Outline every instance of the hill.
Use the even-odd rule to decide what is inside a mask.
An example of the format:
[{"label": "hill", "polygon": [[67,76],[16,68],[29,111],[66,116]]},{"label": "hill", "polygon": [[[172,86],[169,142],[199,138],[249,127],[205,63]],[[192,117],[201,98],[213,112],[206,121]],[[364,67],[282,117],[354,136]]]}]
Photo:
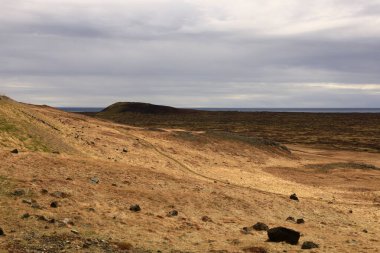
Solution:
[{"label": "hill", "polygon": [[248,137],[252,137],[269,139],[286,144],[296,144],[309,145],[320,148],[338,149],[360,151],[380,152],[380,113],[298,113],[254,112],[210,111],[187,110],[148,104],[132,103],[117,103],[99,113],[87,114],[98,118],[107,119],[119,123],[142,127],[161,128],[176,128],[185,129],[193,131],[231,132]]},{"label": "hill", "polygon": [[[280,144],[263,138],[249,137],[230,132],[209,132],[178,129],[139,127],[115,123],[82,115],[63,112],[50,107],[24,104],[5,98],[0,98],[0,250],[12,252],[285,252],[300,252],[302,242],[313,241],[321,245],[317,252],[378,252],[380,248],[376,234],[380,233],[379,219],[380,189],[380,159],[377,153],[327,150],[297,145],[288,146],[290,151]],[[270,227],[283,226],[294,229],[302,233],[299,245],[266,242],[268,237],[265,231],[256,231],[251,226],[257,222],[264,222]],[[299,224],[287,220],[288,216],[304,219],[305,223]],[[297,193],[299,201],[289,199],[291,193]]]},{"label": "hill", "polygon": [[131,113],[154,114],[169,114],[190,113],[197,113],[197,111],[195,110],[185,109],[181,109],[168,106],[149,104],[150,103],[130,102],[120,102],[113,104],[101,111],[99,114],[110,114]]}]

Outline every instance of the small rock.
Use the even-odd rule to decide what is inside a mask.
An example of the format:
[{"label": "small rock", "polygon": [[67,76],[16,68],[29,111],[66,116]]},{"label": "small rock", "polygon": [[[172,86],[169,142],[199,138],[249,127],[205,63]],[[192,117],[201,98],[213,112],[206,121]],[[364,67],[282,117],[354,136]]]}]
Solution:
[{"label": "small rock", "polygon": [[252,230],[252,227],[244,227],[241,229],[241,233],[246,234],[250,234]]},{"label": "small rock", "polygon": [[30,217],[30,214],[28,213],[26,213],[21,216],[22,219],[26,219]]},{"label": "small rock", "polygon": [[98,184],[100,180],[96,177],[93,177],[90,179],[91,183],[96,184]]},{"label": "small rock", "polygon": [[304,219],[300,218],[301,219],[297,219],[296,223],[298,224],[302,224],[305,223]]},{"label": "small rock", "polygon": [[22,202],[23,203],[31,205],[32,204],[32,200],[28,199],[23,199]]},{"label": "small rock", "polygon": [[19,153],[18,149],[15,149],[10,152],[13,154],[18,154]]},{"label": "small rock", "polygon": [[301,249],[308,249],[319,248],[319,245],[313,242],[309,241],[306,241],[302,244]]},{"label": "small rock", "polygon": [[294,245],[298,243],[300,237],[300,233],[297,231],[283,227],[274,227],[276,228],[272,228],[267,231],[269,239],[269,241],[276,242],[280,242],[284,241],[290,244],[292,244]]},{"label": "small rock", "polygon": [[266,224],[261,222],[257,222],[254,226],[253,224],[253,229],[255,229],[257,231],[267,231],[269,228]]},{"label": "small rock", "polygon": [[40,193],[45,195],[46,194],[48,193],[48,190],[46,189],[41,189]]},{"label": "small rock", "polygon": [[118,185],[115,183],[113,183],[112,186],[116,187]]},{"label": "small rock", "polygon": [[74,180],[70,177],[67,177],[66,179],[67,181],[71,181]]},{"label": "small rock", "polygon": [[48,221],[48,220],[45,216],[41,215],[36,215],[37,220],[42,221]]},{"label": "small rock", "polygon": [[290,194],[290,199],[292,200],[299,201],[299,200],[296,194],[294,192],[291,196]]},{"label": "small rock", "polygon": [[292,222],[296,222],[295,218],[291,216],[290,216],[288,217],[287,217],[286,221]]},{"label": "small rock", "polygon": [[67,225],[69,225],[74,226],[74,222],[70,219],[68,218],[64,218],[62,222]]},{"label": "small rock", "polygon": [[133,204],[135,205],[131,205],[129,209],[130,211],[137,212],[141,211],[141,209],[139,205],[137,204]]},{"label": "small rock", "polygon": [[23,189],[17,189],[13,191],[12,195],[17,196],[22,196],[26,194],[25,190]]},{"label": "small rock", "polygon": [[56,191],[50,194],[50,195],[57,198],[65,198],[69,197],[69,194],[59,191]]},{"label": "small rock", "polygon": [[173,210],[171,211],[166,215],[169,217],[179,216],[178,215],[178,211],[177,210]]},{"label": "small rock", "polygon": [[5,236],[5,234],[2,228],[0,228],[0,236]]},{"label": "small rock", "polygon": [[212,219],[211,218],[207,216],[204,216],[200,219],[204,222],[212,222]]},{"label": "small rock", "polygon": [[128,149],[127,148],[123,148],[123,152],[126,153],[128,152]]},{"label": "small rock", "polygon": [[349,213],[352,214],[353,212],[353,210],[349,210]]},{"label": "small rock", "polygon": [[57,208],[59,206],[57,201],[53,201],[52,203],[51,201],[50,207],[55,208]]},{"label": "small rock", "polygon": [[34,200],[32,200],[31,208],[32,206],[32,208],[41,209],[41,206]]},{"label": "small rock", "polygon": [[362,230],[364,233],[368,233],[368,231],[369,230],[366,229]]},{"label": "small rock", "polygon": [[71,232],[77,235],[80,233],[76,230],[74,229],[73,229],[72,228]]}]

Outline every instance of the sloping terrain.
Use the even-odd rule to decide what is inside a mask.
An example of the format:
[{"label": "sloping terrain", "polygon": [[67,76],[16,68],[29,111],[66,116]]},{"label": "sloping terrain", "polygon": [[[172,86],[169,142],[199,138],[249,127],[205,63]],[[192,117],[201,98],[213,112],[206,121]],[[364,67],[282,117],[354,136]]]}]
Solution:
[{"label": "sloping terrain", "polygon": [[[229,133],[215,133],[177,129],[147,128],[123,125],[75,114],[66,113],[49,107],[24,104],[2,97],[0,101],[0,227],[6,235],[0,237],[0,248],[5,252],[263,252],[302,252],[300,244],[305,241],[313,241],[321,246],[313,252],[379,252],[380,242],[377,236],[380,232],[380,156],[376,153],[324,150],[295,145],[287,147],[265,139],[250,138]],[[242,227],[249,227],[258,222],[265,222],[269,227],[284,226],[302,232],[299,245],[267,242],[267,232],[253,231],[242,233]],[[305,224],[297,224],[285,220],[289,216],[305,219]],[[297,193],[299,201],[288,199],[291,193]],[[129,209],[134,204],[140,205],[141,211]],[[13,149],[18,149],[19,153],[11,153]]]}]

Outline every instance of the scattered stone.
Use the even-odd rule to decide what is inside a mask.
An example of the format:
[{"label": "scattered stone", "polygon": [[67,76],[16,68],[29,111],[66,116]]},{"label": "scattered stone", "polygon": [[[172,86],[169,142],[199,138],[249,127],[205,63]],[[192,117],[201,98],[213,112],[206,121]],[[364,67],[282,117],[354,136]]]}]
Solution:
[{"label": "scattered stone", "polygon": [[13,154],[18,154],[19,153],[18,149],[15,149],[10,152]]},{"label": "scattered stone", "polygon": [[213,222],[211,218],[207,216],[204,216],[200,219],[204,222]]},{"label": "scattered stone", "polygon": [[294,192],[291,196],[290,194],[290,199],[292,200],[299,201],[299,200],[296,194]]},{"label": "scattered stone", "polygon": [[241,229],[241,233],[246,234],[250,234],[252,230],[252,227],[244,227]]},{"label": "scattered stone", "polygon": [[309,241],[306,241],[302,244],[301,249],[308,249],[319,248],[319,245],[313,242]]},{"label": "scattered stone", "polygon": [[288,217],[287,217],[286,221],[292,222],[296,222],[295,218],[291,216],[290,216]]},{"label": "scattered stone", "polygon": [[26,194],[25,190],[23,189],[16,189],[12,194],[12,195],[17,196],[22,196]]},{"label": "scattered stone", "polygon": [[297,219],[296,223],[298,224],[302,224],[305,223],[304,219],[300,218],[301,219]]},{"label": "scattered stone", "polygon": [[135,205],[131,205],[129,209],[130,211],[137,212],[141,211],[141,209],[139,205],[137,204],[133,204]]},{"label": "scattered stone", "polygon": [[40,193],[45,195],[46,194],[48,193],[48,190],[46,189],[41,189]]},{"label": "scattered stone", "polygon": [[349,212],[351,215],[353,212],[353,210],[350,209]]},{"label": "scattered stone", "polygon": [[67,177],[66,179],[67,181],[71,181],[74,180],[70,177]]},{"label": "scattered stone", "polygon": [[58,191],[56,191],[50,194],[50,195],[57,198],[65,198],[69,197],[69,194],[68,194],[64,192]]},{"label": "scattered stone", "polygon": [[362,230],[364,233],[368,233],[368,231],[369,230],[366,229]]},{"label": "scattered stone", "polygon": [[23,199],[22,202],[23,203],[31,205],[32,204],[32,200],[28,199]]},{"label": "scattered stone", "polygon": [[31,208],[32,206],[32,208],[41,209],[41,206],[34,200],[32,200]]},{"label": "scattered stone", "polygon": [[96,184],[97,184],[101,181],[96,177],[93,177],[90,179],[91,183]]},{"label": "scattered stone", "polygon": [[257,231],[265,231],[269,230],[269,228],[266,224],[261,222],[257,222],[254,226],[253,224],[253,229],[255,229]]},{"label": "scattered stone", "polygon": [[22,219],[26,219],[30,217],[30,214],[28,213],[26,213],[21,216]]},{"label": "scattered stone", "polygon": [[77,235],[80,233],[76,230],[74,229],[73,229],[72,228],[71,232]]},{"label": "scattered stone", "polygon": [[116,187],[118,185],[115,183],[113,183],[112,186]]},{"label": "scattered stone", "polygon": [[274,227],[276,228],[272,228],[267,231],[269,239],[269,241],[276,242],[280,242],[284,241],[290,244],[292,244],[294,245],[298,243],[300,237],[300,233],[294,230],[283,227]]},{"label": "scattered stone", "polygon": [[54,151],[51,153],[56,154],[60,154],[60,152],[58,151]]},{"label": "scattered stone", "polygon": [[74,226],[74,222],[70,219],[68,218],[64,218],[62,222],[66,225],[69,225]]},{"label": "scattered stone", "polygon": [[126,153],[128,152],[128,149],[127,148],[123,148],[123,152]]},{"label": "scattered stone", "polygon": [[36,215],[37,220],[42,221],[48,221],[48,220],[45,216],[41,215]]},{"label": "scattered stone", "polygon": [[52,203],[51,201],[50,207],[55,208],[57,208],[59,206],[57,201],[53,201]]},{"label": "scattered stone", "polygon": [[2,228],[0,228],[0,236],[5,236],[5,234]]},{"label": "scattered stone", "polygon": [[178,211],[177,210],[174,210],[170,211],[167,215],[167,217],[171,217],[178,216]]}]

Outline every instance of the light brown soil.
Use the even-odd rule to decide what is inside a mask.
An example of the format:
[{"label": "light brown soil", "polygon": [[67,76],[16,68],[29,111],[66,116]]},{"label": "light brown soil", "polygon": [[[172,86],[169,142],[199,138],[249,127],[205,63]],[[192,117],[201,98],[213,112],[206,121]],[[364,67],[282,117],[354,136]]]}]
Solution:
[{"label": "light brown soil", "polygon": [[[267,232],[253,232],[247,235],[240,232],[242,227],[251,226],[257,222],[264,222],[270,227],[285,226],[301,232],[300,244],[305,241],[314,241],[321,246],[312,252],[380,252],[380,240],[377,236],[380,232],[380,171],[375,169],[353,169],[352,162],[380,167],[380,154],[376,153],[320,150],[304,146],[291,145],[292,155],[274,146],[260,146],[228,138],[210,136],[202,132],[148,129],[126,126],[68,113],[49,108],[21,104],[10,101],[0,102],[0,116],[7,121],[7,130],[0,131],[0,226],[7,236],[0,237],[0,248],[5,252],[221,252],[242,252],[249,247],[263,247],[269,252],[302,252],[300,245],[267,242]],[[305,219],[305,224],[295,224],[285,221],[288,216]],[[49,195],[57,190],[68,194],[67,198],[59,198]],[[329,166],[321,171],[318,166],[336,164],[351,164],[346,168]],[[22,200],[34,199],[41,207],[34,208]],[[139,204],[142,210],[136,213],[129,210],[131,204]],[[22,197],[11,194],[17,189],[23,189],[27,192]],[[37,219],[38,215],[55,219],[54,223]],[[291,201],[288,196],[296,192],[301,201]],[[180,213],[175,217],[167,217],[167,213],[175,209]],[[58,201],[59,208],[50,208],[51,201]],[[9,152],[16,147],[21,151],[18,155]],[[212,218],[209,222],[202,221],[203,215]],[[93,177],[100,179],[98,185],[91,182]],[[24,219],[20,217],[27,212],[31,217]],[[45,188],[49,193],[40,193]]]}]

